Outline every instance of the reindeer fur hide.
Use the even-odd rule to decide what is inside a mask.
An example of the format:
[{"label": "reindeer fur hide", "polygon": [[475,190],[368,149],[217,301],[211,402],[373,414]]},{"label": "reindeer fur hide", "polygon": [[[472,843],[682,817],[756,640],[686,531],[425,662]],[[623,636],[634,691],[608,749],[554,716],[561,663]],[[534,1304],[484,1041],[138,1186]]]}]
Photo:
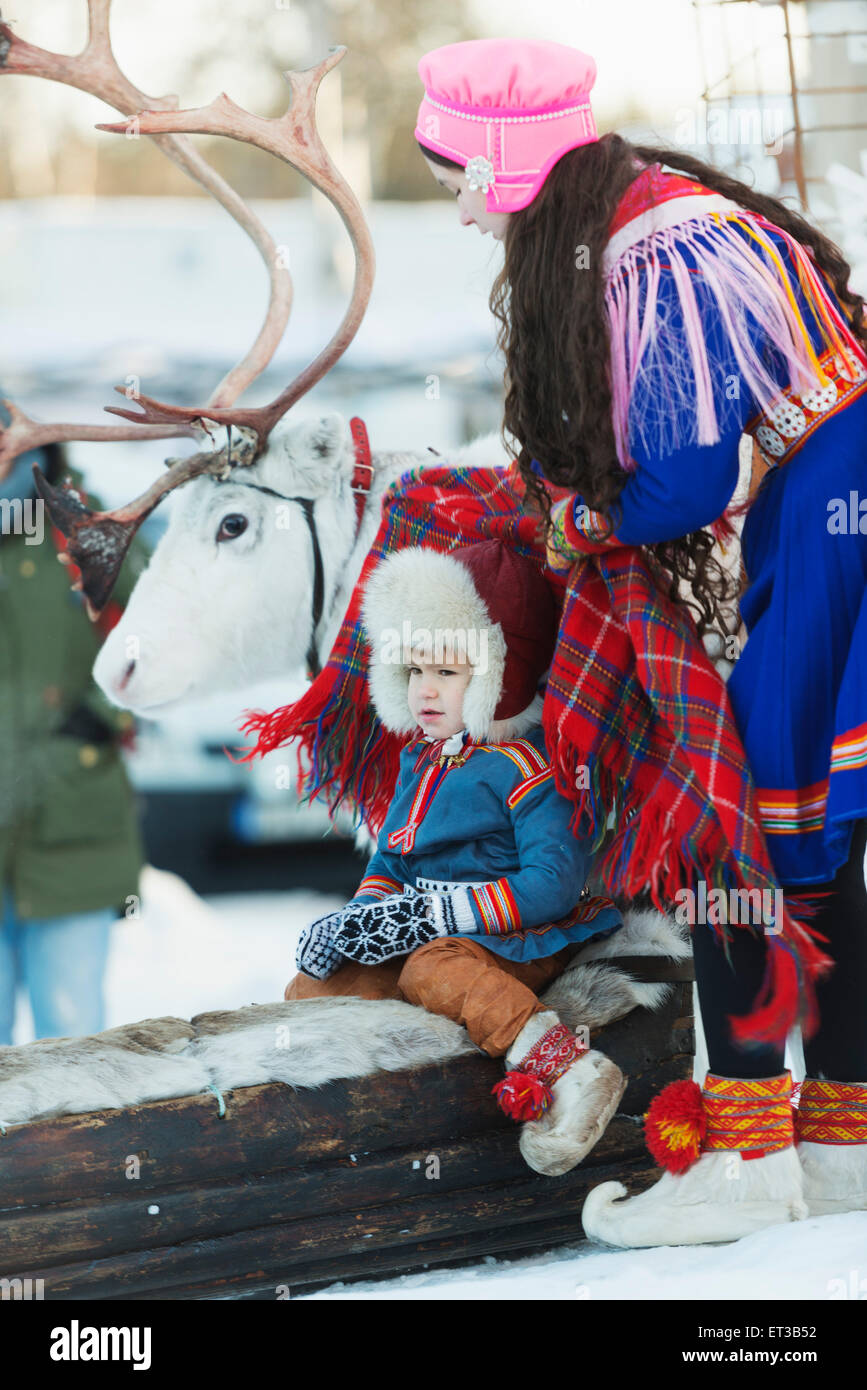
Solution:
[{"label": "reindeer fur hide", "polygon": [[[219,1091],[275,1081],[304,1089],[380,1071],[397,1071],[478,1051],[462,1026],[407,1002],[337,997],[249,1006],[235,1011],[199,1014],[190,1021],[169,1017],[146,1020],[82,1038],[45,1039],[25,1045],[0,1047],[0,1128],[55,1116],[137,1105],[147,1101],[193,1095],[213,1086]],[[610,938],[585,946],[568,969],[540,997],[569,1027],[599,1028],[638,1007],[659,1008],[668,996],[669,985],[637,982],[616,966],[616,955],[646,955],[682,959],[691,953],[685,930],[655,910],[624,910],[624,927]]]}]

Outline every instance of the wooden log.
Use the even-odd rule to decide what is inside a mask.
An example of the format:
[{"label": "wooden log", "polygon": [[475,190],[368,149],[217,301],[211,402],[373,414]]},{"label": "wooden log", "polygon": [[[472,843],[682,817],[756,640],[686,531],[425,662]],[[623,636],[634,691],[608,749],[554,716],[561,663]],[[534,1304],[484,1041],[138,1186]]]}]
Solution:
[{"label": "wooden log", "polygon": [[[442,1201],[447,1193],[515,1180],[526,1180],[531,1174],[518,1149],[518,1129],[513,1125],[507,1130],[493,1130],[474,1139],[396,1151],[388,1150],[259,1176],[190,1186],[186,1184],[138,1194],[133,1181],[125,1194],[0,1212],[0,1238],[5,1266],[37,1268],[83,1258],[96,1259],[128,1251],[162,1247],[315,1215],[361,1212],[367,1208],[435,1192]],[[587,1167],[614,1166],[647,1157],[641,1129],[627,1119],[615,1119],[585,1162]]]},{"label": "wooden log", "polygon": [[[197,1300],[272,1301],[279,1298],[293,1298],[340,1281],[376,1280],[423,1271],[436,1266],[458,1269],[491,1255],[503,1261],[517,1259],[560,1247],[577,1245],[584,1237],[575,1212],[568,1211],[556,1217],[547,1217],[542,1221],[466,1234],[458,1240],[445,1238],[418,1242],[408,1264],[406,1250],[393,1247],[334,1260],[312,1261],[297,1267],[279,1284],[257,1273],[139,1292],[135,1301]],[[647,1166],[646,1158],[641,1166],[630,1166],[618,1170],[618,1176],[634,1194],[644,1190],[660,1176],[658,1170]],[[114,1295],[120,1301],[128,1295]]]},{"label": "wooden log", "polygon": [[542,1179],[532,1174],[521,1180],[450,1193],[446,1202],[437,1193],[350,1213],[313,1217],[159,1249],[132,1252],[103,1259],[14,1271],[15,1277],[43,1279],[45,1299],[137,1298],[143,1292],[164,1291],[169,1298],[189,1287],[247,1280],[263,1286],[300,1285],[333,1272],[333,1278],[343,1278],[346,1268],[414,1269],[438,1250],[444,1260],[466,1253],[485,1253],[581,1239],[580,1206],[589,1187],[606,1180],[654,1173],[645,1159],[614,1167],[581,1165],[561,1177]]},{"label": "wooden log", "polygon": [[[512,1123],[498,1110],[490,1090],[503,1073],[499,1060],[473,1055],[414,1069],[333,1082],[320,1090],[298,1091],[276,1083],[226,1092],[227,1115],[220,1120],[215,1097],[210,1094],[148,1103],[126,1109],[60,1117],[10,1129],[0,1143],[0,1208],[127,1193],[131,1179],[140,1192],[279,1171],[284,1168],[396,1147],[418,1146],[421,1135],[428,1148],[455,1138],[468,1139],[494,1128],[508,1129]],[[631,1077],[621,1108],[625,1114],[642,1114],[656,1090],[674,1075],[682,1075],[692,1046],[689,1013],[690,986],[675,983],[672,999],[657,1014],[639,1008],[592,1039]]]},{"label": "wooden log", "polygon": [[[585,1162],[561,1178],[544,1178],[529,1171],[518,1151],[516,1126],[498,1110],[490,1091],[502,1074],[502,1061],[475,1055],[414,1069],[334,1082],[318,1091],[298,1091],[274,1083],[226,1093],[227,1116],[220,1120],[214,1096],[196,1096],[15,1127],[0,1142],[0,1241],[8,1277],[42,1278],[47,1298],[274,1297],[278,1284],[301,1288],[337,1279],[367,1277],[488,1254],[509,1254],[580,1239],[579,1211],[588,1187],[613,1177],[639,1189],[654,1178],[637,1119],[663,1084],[692,1072],[691,989],[687,980],[674,980],[671,997],[656,1014],[641,1008],[595,1035],[592,1043],[613,1057],[630,1077],[621,1113]],[[439,1161],[439,1177],[427,1178],[429,1155]],[[128,1177],[130,1155],[136,1156],[139,1177]]]}]

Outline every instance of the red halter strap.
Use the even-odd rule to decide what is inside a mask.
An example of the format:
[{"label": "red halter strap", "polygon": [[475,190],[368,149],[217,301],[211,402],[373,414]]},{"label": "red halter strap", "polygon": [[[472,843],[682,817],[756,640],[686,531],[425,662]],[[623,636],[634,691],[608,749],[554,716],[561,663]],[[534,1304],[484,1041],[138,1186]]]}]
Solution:
[{"label": "red halter strap", "polygon": [[349,423],[355,450],[355,462],[350,484],[351,491],[355,492],[356,520],[356,534],[360,527],[365,504],[371,486],[374,471],[371,459],[371,452],[366,427],[361,417],[352,417]]}]

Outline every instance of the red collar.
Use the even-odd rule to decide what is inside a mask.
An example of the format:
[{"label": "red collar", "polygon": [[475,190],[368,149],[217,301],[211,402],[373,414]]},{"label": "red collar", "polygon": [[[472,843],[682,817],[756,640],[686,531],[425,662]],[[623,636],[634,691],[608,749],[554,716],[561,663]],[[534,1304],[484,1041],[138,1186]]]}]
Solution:
[{"label": "red collar", "polygon": [[625,225],[653,207],[674,199],[687,196],[708,195],[713,192],[695,180],[682,175],[664,171],[658,162],[644,168],[629,185],[618,203],[608,229],[609,240]]},{"label": "red collar", "polygon": [[360,527],[366,501],[372,482],[374,471],[371,459],[371,452],[366,427],[362,419],[356,416],[351,418],[350,427],[354,443],[355,455],[354,466],[350,484],[351,491],[355,492],[356,520],[356,535]]}]

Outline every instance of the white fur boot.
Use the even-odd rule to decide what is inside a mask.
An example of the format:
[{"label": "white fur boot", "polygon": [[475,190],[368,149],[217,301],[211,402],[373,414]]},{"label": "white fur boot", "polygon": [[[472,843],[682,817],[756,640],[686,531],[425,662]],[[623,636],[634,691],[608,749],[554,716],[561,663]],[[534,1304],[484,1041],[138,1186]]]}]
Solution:
[{"label": "white fur boot", "polygon": [[804,1219],[809,1213],[802,1192],[802,1175],[794,1146],[745,1162],[737,1151],[704,1152],[695,1164],[682,1174],[666,1172],[652,1188],[630,1199],[623,1184],[608,1181],[591,1190],[584,1202],[582,1221],[587,1238],[626,1248],[729,1242],[771,1225]]},{"label": "white fur boot", "polygon": [[[531,1169],[541,1174],[555,1176],[571,1170],[595,1146],[615,1112],[628,1082],[619,1068],[599,1051],[589,1050],[574,1060],[550,1086],[552,1103],[540,1116],[523,1124],[519,1144],[520,1152]],[[548,1031],[561,1022],[555,1011],[546,1010],[533,1014],[508,1051],[505,1059],[507,1070],[515,1070]]]},{"label": "white fur boot", "polygon": [[808,1077],[803,1080],[795,1124],[799,1154],[804,1176],[804,1195],[811,1217],[867,1209],[867,1083],[843,1082]]},{"label": "white fur boot", "polygon": [[[645,1124],[650,1149],[667,1170],[651,1189],[629,1199],[622,1183],[604,1183],[589,1192],[581,1213],[587,1237],[623,1248],[729,1242],[772,1225],[803,1219],[809,1214],[803,1192],[803,1176],[794,1140],[789,1075],[745,1080],[708,1074],[703,1090],[691,1082],[672,1082],[652,1104]],[[727,1147],[735,1136],[738,1147]]]},{"label": "white fur boot", "polygon": [[830,1144],[805,1142],[798,1143],[797,1150],[803,1172],[804,1199],[812,1217],[867,1209],[867,1144]]}]

